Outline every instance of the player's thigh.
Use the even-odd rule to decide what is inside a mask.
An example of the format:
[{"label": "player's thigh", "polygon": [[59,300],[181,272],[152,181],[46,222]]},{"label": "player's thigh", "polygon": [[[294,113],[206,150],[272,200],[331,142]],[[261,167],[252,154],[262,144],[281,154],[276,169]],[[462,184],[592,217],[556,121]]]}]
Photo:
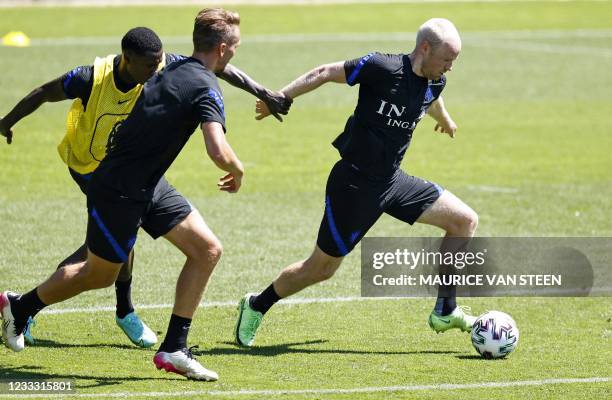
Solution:
[{"label": "player's thigh", "polygon": [[222,250],[220,242],[204,221],[200,214],[187,199],[183,196],[162,177],[155,189],[153,198],[143,220],[142,227],[149,235],[155,239],[162,236],[172,243],[188,257],[195,258],[209,257],[218,258]]},{"label": "player's thigh", "polygon": [[341,161],[335,165],[330,173],[326,187],[325,202],[325,210],[320,225],[317,241],[317,247],[330,257],[342,257],[350,253],[367,232],[378,219],[382,213],[380,196],[383,190],[369,181],[362,175],[356,171],[352,170],[349,163]]},{"label": "player's thigh", "polygon": [[418,218],[417,222],[439,227],[450,233],[467,234],[475,229],[478,218],[475,212],[464,202],[446,189],[437,200]]},{"label": "player's thigh", "polygon": [[393,183],[385,207],[385,212],[393,217],[411,225],[419,221],[433,206],[438,201],[445,191],[440,186],[435,183],[407,174],[399,169],[394,176]]}]

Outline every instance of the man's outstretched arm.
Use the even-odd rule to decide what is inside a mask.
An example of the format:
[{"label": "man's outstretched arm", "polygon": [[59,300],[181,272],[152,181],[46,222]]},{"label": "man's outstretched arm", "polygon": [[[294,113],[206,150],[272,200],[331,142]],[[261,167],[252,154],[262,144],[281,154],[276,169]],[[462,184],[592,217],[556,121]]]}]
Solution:
[{"label": "man's outstretched arm", "polygon": [[46,102],[55,102],[68,99],[64,91],[61,77],[44,84],[33,90],[20,101],[15,106],[4,118],[0,118],[0,135],[5,137],[8,144],[11,144],[13,135],[12,128],[19,121],[33,112]]},{"label": "man's outstretched arm", "polygon": [[285,115],[288,113],[292,102],[291,98],[286,97],[283,93],[271,91],[252,79],[249,75],[229,63],[222,72],[218,73],[218,76],[234,86],[244,90],[253,95],[264,102],[273,115],[280,121],[282,121],[280,114]]},{"label": "man's outstretched arm", "polygon": [[[328,82],[347,83],[346,74],[344,66],[344,61],[322,65],[315,68],[299,77],[283,88],[281,92],[291,99],[293,99],[301,95],[309,92]],[[258,101],[256,110],[257,114],[256,119],[260,120],[270,115],[270,111],[265,105]]]},{"label": "man's outstretched arm", "polygon": [[452,119],[445,107],[442,97],[440,96],[431,104],[427,112],[431,117],[435,119],[437,123],[434,129],[437,131],[448,134],[452,138],[454,138],[457,127],[456,123]]}]

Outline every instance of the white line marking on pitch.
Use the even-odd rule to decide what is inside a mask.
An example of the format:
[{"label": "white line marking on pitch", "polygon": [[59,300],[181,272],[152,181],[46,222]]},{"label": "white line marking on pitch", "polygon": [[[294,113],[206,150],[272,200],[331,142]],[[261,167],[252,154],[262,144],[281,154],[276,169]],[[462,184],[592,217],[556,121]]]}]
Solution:
[{"label": "white line marking on pitch", "polygon": [[[587,55],[608,58],[612,57],[612,50],[605,47],[581,46],[571,45],[540,43],[532,41],[537,39],[586,38],[612,38],[612,32],[608,30],[593,31],[585,30],[567,31],[553,31],[536,31],[468,32],[462,35],[466,47],[472,46],[497,50],[501,49],[567,55]],[[298,43],[347,42],[406,42],[410,43],[414,41],[414,33],[397,33],[356,33],[270,34],[247,36],[243,38],[243,43],[285,43],[289,44]],[[61,38],[32,39],[32,47],[77,46],[114,46],[119,42],[119,38],[111,37],[65,37]],[[191,38],[184,36],[164,37],[165,46],[184,45],[191,43]],[[508,39],[516,39],[509,42]]]},{"label": "white line marking on pitch", "polygon": [[[314,42],[314,43],[331,41],[340,42],[371,41],[407,41],[411,42],[415,40],[415,34],[410,32],[341,32],[339,33],[299,33],[265,34],[246,35],[242,38],[244,43],[295,43]],[[575,38],[612,38],[612,30],[606,29],[596,30],[582,29],[574,30],[531,30],[462,32],[462,37],[467,45],[471,42],[488,41],[494,39],[552,39]],[[115,45],[120,42],[120,37],[108,36],[100,36],[98,37],[65,37],[32,39],[32,46],[97,45]],[[165,36],[161,38],[165,44],[190,44],[193,40],[188,36]]]},{"label": "white line marking on pitch", "polygon": [[4,395],[0,394],[0,398],[38,398],[43,397],[62,398],[75,397],[80,398],[151,397],[164,397],[211,396],[268,396],[291,395],[351,394],[364,393],[397,392],[407,392],[431,390],[455,390],[514,387],[539,386],[561,384],[590,383],[603,383],[608,382],[612,379],[608,377],[593,377],[589,378],[570,378],[498,382],[486,382],[462,384],[444,384],[376,387],[317,389],[273,390],[247,390],[227,391],[211,390],[160,392],[127,392],[105,393],[61,394],[50,394]]},{"label": "white line marking on pitch", "polygon": [[519,189],[512,187],[503,187],[487,185],[467,185],[467,188],[471,190],[478,191],[490,192],[501,193],[518,193]]},{"label": "white line marking on pitch", "polygon": [[[293,305],[319,303],[351,302],[358,301],[394,300],[408,299],[405,297],[382,297],[370,298],[355,296],[347,297],[325,298],[304,298],[286,299],[279,302],[281,304]],[[106,306],[104,307],[61,308],[55,309],[49,309],[41,311],[40,314],[49,314],[54,315],[72,313],[90,313],[106,311],[115,311],[116,306]],[[233,301],[217,301],[201,303],[200,307],[208,308],[213,307],[234,307],[238,305],[238,300]],[[165,309],[172,308],[174,304],[151,304],[147,305],[137,305],[138,309]],[[410,297],[414,299],[418,297]]]}]

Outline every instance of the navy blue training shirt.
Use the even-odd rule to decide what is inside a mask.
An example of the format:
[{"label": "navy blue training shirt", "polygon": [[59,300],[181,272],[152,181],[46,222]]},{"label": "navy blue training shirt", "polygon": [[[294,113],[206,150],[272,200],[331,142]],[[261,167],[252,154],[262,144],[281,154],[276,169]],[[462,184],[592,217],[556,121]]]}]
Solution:
[{"label": "navy blue training shirt", "polygon": [[93,174],[93,181],[99,180],[125,197],[135,200],[146,201],[151,199],[155,186],[178,155],[196,128],[203,122],[219,122],[225,131],[225,117],[223,99],[215,74],[194,58],[189,57],[172,63],[147,81],[132,111],[125,121],[119,125],[109,139],[108,154]]},{"label": "navy blue training shirt", "polygon": [[444,74],[438,81],[429,81],[425,78],[417,76],[412,70],[412,66],[408,55],[400,54],[396,55],[372,53],[360,58],[346,61],[344,67],[348,84],[352,86],[359,83],[359,96],[357,105],[353,114],[347,121],[343,133],[336,138],[333,144],[339,151],[343,159],[350,162],[358,169],[372,176],[381,178],[391,176],[399,167],[412,138],[412,134],[417,124],[424,116],[432,102],[439,97],[446,83]]}]

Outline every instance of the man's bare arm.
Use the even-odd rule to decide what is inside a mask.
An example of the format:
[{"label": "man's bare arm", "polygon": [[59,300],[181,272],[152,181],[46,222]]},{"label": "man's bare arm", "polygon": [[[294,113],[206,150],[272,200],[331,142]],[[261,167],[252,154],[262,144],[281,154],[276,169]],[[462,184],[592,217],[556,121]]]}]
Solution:
[{"label": "man's bare arm", "polygon": [[346,83],[346,76],[344,68],[344,61],[322,65],[313,69],[305,74],[299,77],[282,89],[281,92],[293,99],[301,95],[309,92],[328,82]]},{"label": "man's bare arm", "polygon": [[6,137],[7,143],[11,144],[13,135],[12,128],[19,121],[33,112],[46,102],[55,102],[67,99],[66,95],[63,89],[62,78],[57,78],[33,90],[14,106],[14,107],[4,118],[0,118],[0,135]]},{"label": "man's bare arm", "polygon": [[291,98],[286,97],[283,93],[271,91],[252,79],[249,75],[229,63],[222,72],[218,73],[218,76],[234,86],[244,90],[264,102],[273,115],[280,121],[282,121],[281,114],[286,115],[290,108],[292,102]]},{"label": "man's bare arm", "polygon": [[[292,99],[316,89],[327,82],[346,83],[346,74],[344,68],[344,61],[322,65],[315,68],[299,77],[286,86],[280,91]],[[257,101],[256,110],[257,115],[256,119],[260,120],[271,114],[266,105]]]}]

